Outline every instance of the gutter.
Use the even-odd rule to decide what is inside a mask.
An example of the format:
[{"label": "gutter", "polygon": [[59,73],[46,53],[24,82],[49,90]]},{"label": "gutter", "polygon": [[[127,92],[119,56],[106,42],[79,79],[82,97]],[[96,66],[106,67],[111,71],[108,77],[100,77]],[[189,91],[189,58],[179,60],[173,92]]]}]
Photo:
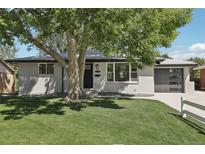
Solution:
[{"label": "gutter", "polygon": [[188,66],[195,67],[197,65],[195,64],[158,64],[160,65],[155,65],[155,67],[169,67],[176,66],[174,67],[178,66],[176,67],[183,66]]}]

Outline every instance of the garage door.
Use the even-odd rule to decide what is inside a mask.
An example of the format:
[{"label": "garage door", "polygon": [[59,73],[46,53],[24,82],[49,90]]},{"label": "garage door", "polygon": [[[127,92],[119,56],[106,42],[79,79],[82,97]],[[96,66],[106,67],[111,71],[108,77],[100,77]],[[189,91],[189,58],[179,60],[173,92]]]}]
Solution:
[{"label": "garage door", "polygon": [[156,68],[154,71],[155,91],[156,92],[179,92],[179,93],[184,91],[183,76],[183,69],[181,68]]}]

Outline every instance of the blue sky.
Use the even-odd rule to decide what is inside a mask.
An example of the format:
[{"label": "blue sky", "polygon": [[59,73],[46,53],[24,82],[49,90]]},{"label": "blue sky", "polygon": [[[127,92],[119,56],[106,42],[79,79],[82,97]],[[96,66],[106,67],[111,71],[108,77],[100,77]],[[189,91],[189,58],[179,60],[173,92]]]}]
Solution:
[{"label": "blue sky", "polygon": [[172,57],[182,59],[186,59],[192,57],[201,57],[205,58],[205,9],[195,9],[194,8],[193,13],[192,21],[188,24],[183,27],[182,27],[177,30],[179,33],[178,37],[174,40],[171,47],[169,48],[161,48],[160,51],[162,53],[166,53]]},{"label": "blue sky", "polygon": [[[176,58],[182,59],[186,59],[192,57],[201,57],[205,58],[205,9],[194,9],[193,12],[193,17],[191,23],[188,24],[183,27],[182,27],[177,30],[180,34],[178,36],[173,42],[170,48],[161,48],[159,49],[161,53],[166,53],[170,56]],[[38,51],[34,49],[30,51],[26,51],[27,46],[18,44],[17,47],[19,50],[17,53],[17,57],[26,57],[33,56],[38,54]]]}]

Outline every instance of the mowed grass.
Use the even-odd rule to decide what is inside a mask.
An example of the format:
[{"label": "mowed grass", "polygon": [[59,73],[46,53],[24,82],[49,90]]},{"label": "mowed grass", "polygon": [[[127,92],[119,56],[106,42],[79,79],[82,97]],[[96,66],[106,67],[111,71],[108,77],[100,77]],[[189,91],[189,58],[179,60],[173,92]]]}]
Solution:
[{"label": "mowed grass", "polygon": [[15,98],[0,98],[0,144],[205,144],[205,132],[204,125],[192,119],[182,119],[177,111],[158,101],[153,100],[135,99],[137,100],[113,98],[96,98],[80,106],[68,105],[60,98],[53,98],[17,97]]}]

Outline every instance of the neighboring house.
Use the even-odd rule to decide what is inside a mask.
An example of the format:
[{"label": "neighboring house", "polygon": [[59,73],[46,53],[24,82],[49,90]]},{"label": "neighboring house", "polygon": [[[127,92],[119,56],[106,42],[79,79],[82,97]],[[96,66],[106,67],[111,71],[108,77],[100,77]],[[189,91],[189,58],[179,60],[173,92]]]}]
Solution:
[{"label": "neighboring house", "polygon": [[[106,58],[101,52],[91,51],[87,51],[86,60],[85,71],[84,84],[84,88],[89,89],[93,91],[100,92],[131,94],[137,95],[138,94],[153,94],[156,92],[173,92],[186,93],[194,91],[194,83],[190,81],[190,77],[189,70],[196,64],[188,61],[182,61],[171,59],[156,58],[156,64],[153,66],[148,66],[143,69],[138,69],[132,64],[127,63],[125,58],[120,57],[116,57]],[[9,62],[13,62],[18,64],[19,68],[19,95],[36,94],[64,93],[67,91],[67,75],[62,67],[52,57],[48,56],[39,56],[15,59],[13,60],[8,60]],[[61,53],[61,56],[65,59],[67,59],[66,54]]]},{"label": "neighboring house", "polygon": [[11,66],[4,61],[0,59],[0,93],[10,93],[14,92],[14,76],[15,72]]},{"label": "neighboring house", "polygon": [[201,90],[205,90],[205,65],[202,66],[200,66],[193,69],[195,70],[199,70],[200,72],[200,88]]}]

